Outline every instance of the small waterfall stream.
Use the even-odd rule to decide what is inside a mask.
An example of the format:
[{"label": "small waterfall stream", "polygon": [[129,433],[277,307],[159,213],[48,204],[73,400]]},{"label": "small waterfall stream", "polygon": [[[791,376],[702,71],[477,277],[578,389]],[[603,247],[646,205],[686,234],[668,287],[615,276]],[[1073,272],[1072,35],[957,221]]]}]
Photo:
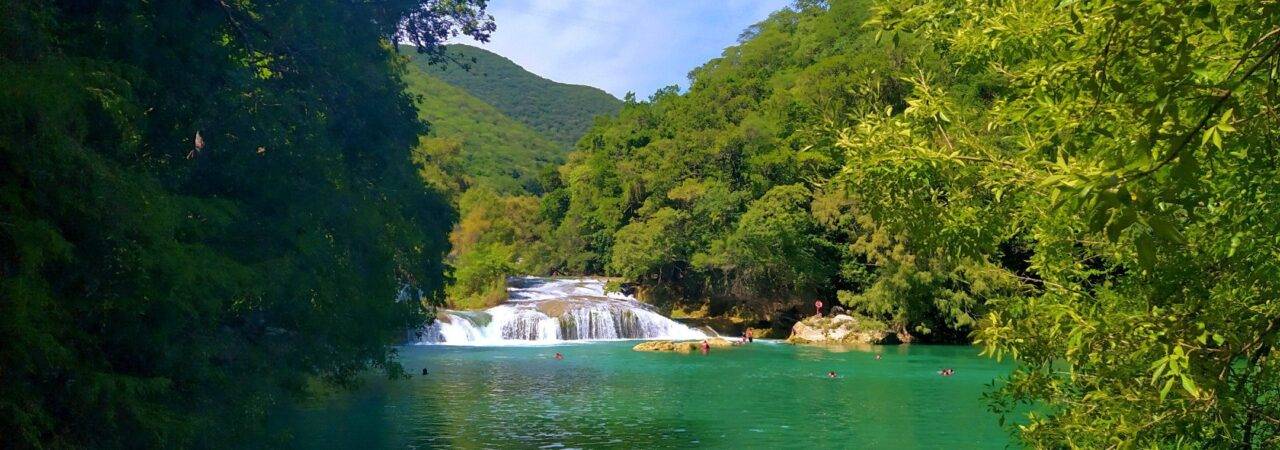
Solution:
[{"label": "small waterfall stream", "polygon": [[441,311],[436,321],[424,329],[418,338],[419,343],[462,345],[513,345],[575,340],[651,339],[703,339],[706,335],[659,314],[649,306],[623,294],[605,292],[604,281],[596,279],[560,279],[520,277],[508,279],[508,302],[482,311]]}]

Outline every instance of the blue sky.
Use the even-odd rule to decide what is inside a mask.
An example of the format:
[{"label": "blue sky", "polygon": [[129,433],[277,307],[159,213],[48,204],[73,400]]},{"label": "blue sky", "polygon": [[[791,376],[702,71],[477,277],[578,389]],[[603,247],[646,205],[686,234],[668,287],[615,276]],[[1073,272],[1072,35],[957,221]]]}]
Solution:
[{"label": "blue sky", "polygon": [[[620,98],[628,91],[635,91],[638,97],[645,98],[657,89],[672,84],[687,88],[687,73],[709,59],[719,56],[724,48],[734,44],[741,31],[777,10],[790,4],[792,0],[493,0],[488,7],[498,27],[490,43],[479,46],[509,58],[530,71],[555,81],[599,87]],[[459,40],[455,42],[477,45],[475,41]]]}]

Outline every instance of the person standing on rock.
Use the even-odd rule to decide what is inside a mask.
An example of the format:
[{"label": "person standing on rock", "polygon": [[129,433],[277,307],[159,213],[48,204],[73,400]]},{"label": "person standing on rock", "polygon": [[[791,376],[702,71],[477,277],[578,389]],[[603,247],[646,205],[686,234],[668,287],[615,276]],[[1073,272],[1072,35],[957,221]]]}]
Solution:
[{"label": "person standing on rock", "polygon": [[814,305],[815,305],[816,314],[814,315],[821,317],[822,315],[822,309],[823,303],[820,299],[815,301]]}]

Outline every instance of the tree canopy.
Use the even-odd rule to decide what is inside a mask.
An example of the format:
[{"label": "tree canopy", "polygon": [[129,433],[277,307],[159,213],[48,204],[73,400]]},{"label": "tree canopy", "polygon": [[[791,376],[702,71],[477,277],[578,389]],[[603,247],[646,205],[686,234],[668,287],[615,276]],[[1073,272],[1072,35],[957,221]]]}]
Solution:
[{"label": "tree canopy", "polygon": [[1280,338],[1280,256],[1276,137],[1280,63],[1280,2],[1216,0],[1126,2],[883,0],[800,1],[745,31],[739,43],[691,73],[689,89],[664,88],[643,102],[629,97],[619,114],[600,120],[579,142],[542,199],[541,243],[552,251],[546,270],[621,275],[636,281],[651,301],[759,317],[782,312],[815,298],[834,298],[850,310],[930,341],[977,341],[991,357],[1015,359],[1018,368],[991,393],[992,404],[1023,443],[1037,447],[1115,447],[1270,448],[1280,444],[1280,366],[1273,351]]},{"label": "tree canopy", "polygon": [[120,0],[95,2],[8,2],[0,15],[0,235],[0,441],[20,447],[227,447],[261,434],[265,408],[317,379],[344,384],[370,364],[400,374],[391,345],[424,319],[424,308],[442,299],[446,233],[455,217],[443,194],[423,187],[409,153],[425,130],[400,79],[405,67],[394,55],[391,38],[434,44],[460,33],[484,40],[493,28],[482,1],[300,2],[160,2]]}]

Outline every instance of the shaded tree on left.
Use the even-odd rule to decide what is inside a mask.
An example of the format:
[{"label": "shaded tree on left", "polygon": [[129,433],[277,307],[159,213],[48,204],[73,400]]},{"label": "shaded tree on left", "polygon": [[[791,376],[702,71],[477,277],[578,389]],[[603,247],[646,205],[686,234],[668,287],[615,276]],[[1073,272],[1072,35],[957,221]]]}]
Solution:
[{"label": "shaded tree on left", "polygon": [[442,194],[423,186],[409,153],[428,126],[418,119],[401,80],[405,62],[395,55],[395,42],[413,42],[430,55],[445,38],[464,35],[484,41],[495,28],[482,0],[328,1],[36,1],[0,1],[0,442],[5,446],[40,448],[189,448],[234,447],[266,442],[265,412],[272,404],[303,392],[312,379],[348,385],[358,372],[372,366],[401,375],[392,346],[410,326],[420,325],[443,291],[448,232],[456,216]]}]

